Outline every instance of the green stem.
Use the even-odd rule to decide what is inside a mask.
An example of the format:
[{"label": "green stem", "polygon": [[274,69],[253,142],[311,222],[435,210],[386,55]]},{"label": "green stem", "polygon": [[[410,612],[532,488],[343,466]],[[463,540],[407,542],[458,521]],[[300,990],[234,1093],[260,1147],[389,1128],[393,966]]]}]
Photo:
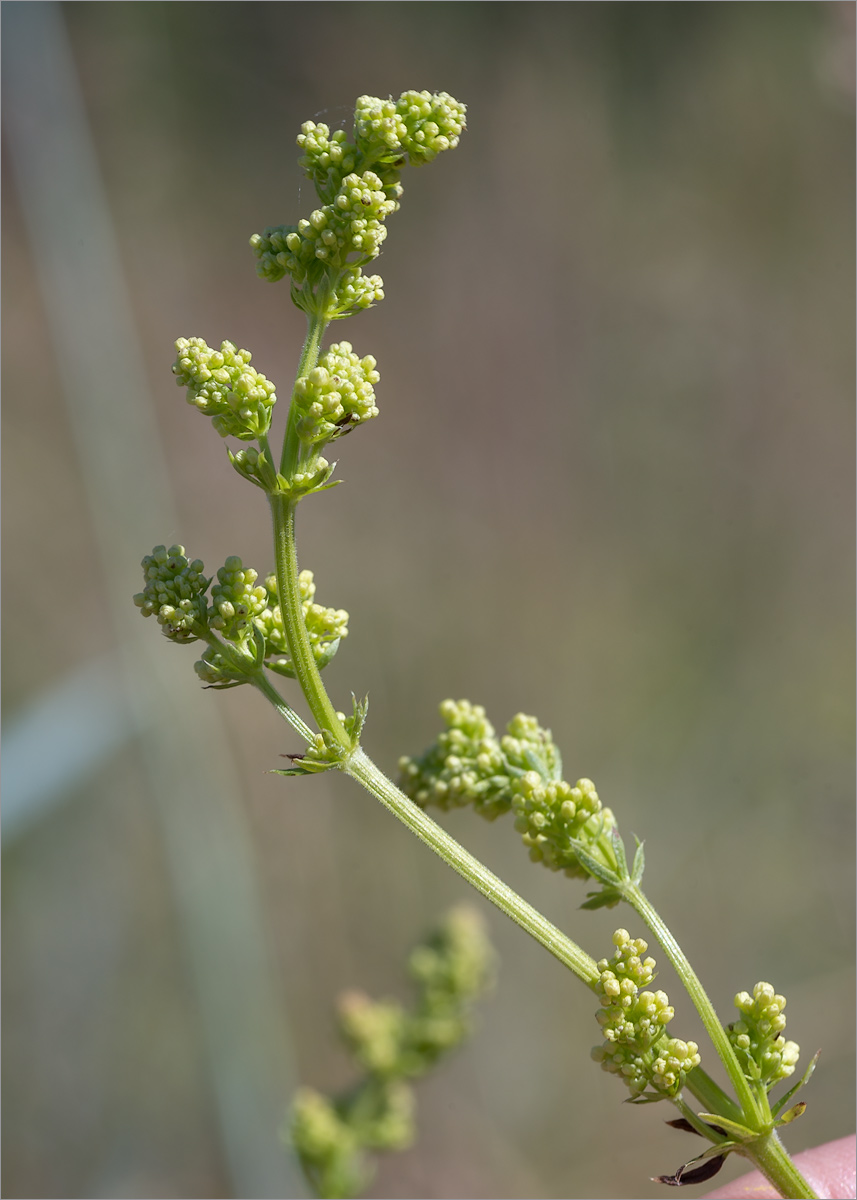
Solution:
[{"label": "green stem", "polygon": [[741,1153],[750,1160],[780,1194],[788,1200],[817,1200],[817,1195],[793,1162],[779,1138],[775,1129],[742,1149]]},{"label": "green stem", "polygon": [[296,552],[294,523],[296,502],[283,495],[269,495],[274,527],[275,561],[279,600],[290,657],[298,681],[319,728],[331,732],[343,749],[350,749],[350,740],[325,690],[307,633],[299,590],[299,575]]},{"label": "green stem", "polygon": [[[307,374],[317,365],[324,333],[329,322],[316,314],[308,316],[308,331],[304,342],[296,375],[296,381]],[[302,447],[297,431],[298,410],[293,394],[283,446],[280,467],[280,473],[289,478],[293,475],[299,463]]]},{"label": "green stem", "polygon": [[314,734],[302,719],[281,696],[262,671],[252,677],[251,682],[256,689],[275,707],[280,714],[304,739],[308,743],[313,740]]},{"label": "green stem", "polygon": [[664,950],[692,1001],[714,1046],[724,1065],[743,1111],[743,1122],[756,1129],[764,1128],[766,1114],[761,1112],[756,1095],[745,1077],[724,1029],[700,981],[683,952],[663,920],[637,885],[629,883],[624,886],[624,896],[653,933]]},{"label": "green stem", "polygon": [[599,978],[596,962],[585,952],[468,852],[388,779],[358,745],[346,761],[342,769],[370,792],[423,842],[464,879],[533,937],[592,989]]}]

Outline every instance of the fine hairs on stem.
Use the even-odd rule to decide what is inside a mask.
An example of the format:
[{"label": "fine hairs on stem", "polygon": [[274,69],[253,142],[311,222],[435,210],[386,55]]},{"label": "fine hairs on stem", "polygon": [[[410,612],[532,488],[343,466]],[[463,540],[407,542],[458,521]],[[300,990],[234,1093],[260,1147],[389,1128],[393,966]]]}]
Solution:
[{"label": "fine hairs on stem", "polygon": [[[318,194],[318,207],[294,224],[270,227],[250,238],[259,276],[271,283],[288,279],[292,301],[307,315],[307,333],[291,393],[281,451],[274,454],[268,439],[277,396],[274,384],[251,365],[251,353],[225,340],[215,349],[198,337],[179,337],[173,371],[190,404],[209,417],[219,435],[244,444],[226,451],[236,473],[265,493],[273,526],[273,568],[264,578],[233,555],[210,577],[199,559],[189,559],[182,546],[159,546],[143,559],[144,589],[134,599],[144,616],[154,616],[169,641],[204,643],[196,674],[209,689],[253,686],[297,733],[303,743],[281,775],[298,778],[336,769],[353,778],[483,896],[509,916],[592,991],[599,1039],[591,1057],[625,1084],[633,1105],[665,1104],[675,1109],[670,1125],[699,1137],[703,1148],[658,1180],[668,1186],[700,1183],[714,1176],[731,1153],[750,1159],[784,1198],[814,1196],[780,1141],[779,1130],[802,1114],[806,1103],[794,1099],[817,1061],[775,1101],[770,1089],[795,1075],[799,1046],[784,1037],[786,999],[765,981],[735,995],[736,1017],[722,1024],[690,962],[641,888],[646,859],[641,841],[630,851],[591,779],[566,780],[558,745],[533,716],[518,712],[499,734],[480,705],[446,699],[439,708],[443,728],[427,752],[400,759],[398,784],[376,767],[361,744],[369,702],[354,698],[349,713],[335,708],[320,675],[348,634],[348,613],[317,601],[313,573],[297,564],[296,515],[299,503],[338,484],[328,446],[377,416],[378,363],[343,339],[324,346],[328,325],[374,306],[384,298],[383,280],[366,270],[381,252],[389,219],[400,208],[402,172],[457,147],[465,126],[465,107],[446,92],[408,91],[395,100],[362,95],[357,101],[350,131],[307,121],[298,136],[301,166]],[[414,1138],[414,1081],[468,1035],[474,1003],[493,978],[493,955],[477,912],[458,908],[411,955],[410,969],[418,994],[412,1007],[348,992],[340,1004],[340,1029],[360,1071],[358,1083],[334,1099],[304,1087],[296,1098],[286,1134],[316,1195],[335,1197],[357,1196],[371,1178],[373,1153],[406,1147]],[[594,958],[499,879],[431,818],[429,808],[471,808],[490,821],[509,814],[532,860],[589,886],[583,909],[626,905],[657,941],[700,1017],[711,1046],[703,1048],[667,1030],[677,1012],[665,991],[652,989],[656,965],[643,938],[618,926],[608,956]],[[295,681],[312,719],[306,722],[273,686],[270,673]],[[721,1089],[701,1063],[719,1060],[732,1094]]]}]

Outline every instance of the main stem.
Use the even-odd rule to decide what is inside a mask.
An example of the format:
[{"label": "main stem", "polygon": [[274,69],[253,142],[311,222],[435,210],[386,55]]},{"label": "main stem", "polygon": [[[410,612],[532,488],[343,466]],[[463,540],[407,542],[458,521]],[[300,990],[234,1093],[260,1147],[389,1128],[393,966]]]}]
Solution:
[{"label": "main stem", "polygon": [[750,1160],[780,1194],[790,1200],[818,1200],[817,1195],[793,1162],[779,1138],[776,1129],[754,1142],[742,1150],[742,1154]]},{"label": "main stem", "polygon": [[279,600],[289,652],[296,677],[319,728],[332,734],[342,748],[348,748],[350,741],[324,687],[308,636],[301,603],[295,540],[295,501],[285,496],[275,494],[269,496],[274,528],[275,562]]}]

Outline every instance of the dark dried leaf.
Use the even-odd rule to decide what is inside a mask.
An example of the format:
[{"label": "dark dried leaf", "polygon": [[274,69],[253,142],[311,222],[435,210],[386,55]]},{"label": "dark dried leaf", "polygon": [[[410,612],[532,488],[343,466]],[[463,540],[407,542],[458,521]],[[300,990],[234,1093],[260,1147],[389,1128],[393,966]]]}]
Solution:
[{"label": "dark dried leaf", "polygon": [[653,1181],[662,1183],[671,1186],[686,1186],[704,1182],[714,1177],[722,1167],[727,1155],[721,1155],[709,1158],[696,1167],[691,1167],[687,1164],[676,1171],[675,1175],[654,1177]]},{"label": "dark dried leaf", "polygon": [[671,1127],[680,1130],[695,1134],[698,1136],[702,1136],[686,1118],[681,1117],[676,1119],[667,1121],[666,1124]]}]

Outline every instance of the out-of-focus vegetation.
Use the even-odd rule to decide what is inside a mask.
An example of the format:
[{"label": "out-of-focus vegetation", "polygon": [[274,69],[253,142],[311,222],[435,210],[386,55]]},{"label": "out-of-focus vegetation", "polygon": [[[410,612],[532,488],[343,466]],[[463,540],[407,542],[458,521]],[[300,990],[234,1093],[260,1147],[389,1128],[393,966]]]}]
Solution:
[{"label": "out-of-focus vegetation", "polygon": [[[305,327],[285,288],[258,281],[247,239],[256,229],[302,216],[310,198],[293,141],[304,119],[345,120],[357,95],[444,88],[468,104],[468,130],[456,155],[409,179],[380,264],[388,300],[347,327],[356,351],[378,358],[380,419],[341,450],[343,485],[301,511],[300,552],[330,602],[351,612],[351,634],[325,676],[335,700],[370,692],[366,747],[388,769],[435,736],[437,702],[449,695],[484,703],[497,726],[522,709],[552,728],[571,777],[590,776],[625,828],[647,839],[647,889],[691,956],[721,1014],[761,977],[789,996],[789,1034],[822,1057],[790,1148],[853,1131],[853,550],[853,4],[847,3],[84,3],[62,5],[111,204],[181,516],[181,528],[152,532],[215,565],[235,553],[264,573],[271,565],[265,501],[230,470],[222,444],[187,408],[169,373],[177,335],[233,340],[287,396]],[[231,1196],[160,837],[133,748],[122,751],[46,821],[11,844],[4,858],[4,1194],[24,1197]],[[655,1108],[632,1113],[588,1056],[598,1037],[593,998],[512,925],[487,914],[502,958],[499,988],[470,1047],[425,1087],[418,1148],[383,1166],[377,1196],[660,1196],[649,1176],[677,1167],[686,1149]],[[284,780],[266,773],[292,745],[284,726],[253,695],[200,693],[187,651],[186,701],[228,712],[277,965],[282,1019],[294,1040],[302,1079],[329,1092],[344,1083],[348,1062],[329,1036],[333,998],[345,987],[395,992],[400,958],[465,887],[347,779]],[[13,715],[109,643],[109,621],[92,568],[93,538],[16,189],[7,179],[4,233],[6,714]],[[577,912],[584,888],[531,866],[510,827],[450,813],[443,821],[472,850],[596,956],[608,953],[615,914]],[[130,545],[112,569],[139,591],[139,559],[151,546]],[[105,380],[104,419],[123,399]],[[698,1036],[685,1004],[674,1025]],[[153,639],[151,655],[181,653]]]}]

